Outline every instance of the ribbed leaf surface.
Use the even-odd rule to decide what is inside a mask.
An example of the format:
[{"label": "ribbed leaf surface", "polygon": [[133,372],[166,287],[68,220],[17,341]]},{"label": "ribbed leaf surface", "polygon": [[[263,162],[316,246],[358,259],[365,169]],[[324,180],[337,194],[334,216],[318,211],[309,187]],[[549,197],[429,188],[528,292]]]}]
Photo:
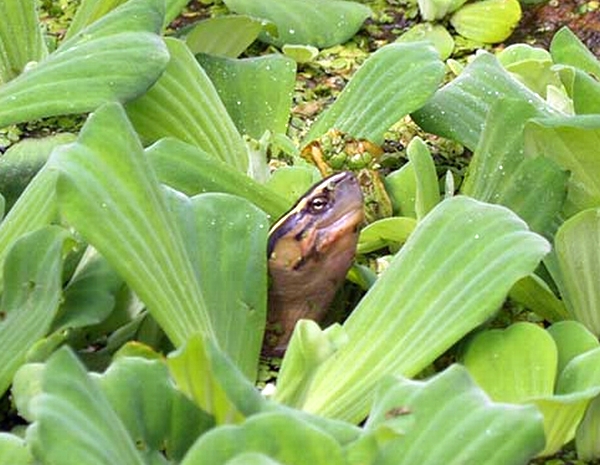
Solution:
[{"label": "ribbed leaf surface", "polygon": [[129,103],[126,108],[128,115],[142,139],[149,143],[165,137],[175,137],[194,145],[245,173],[248,163],[246,149],[242,139],[209,78],[184,43],[176,39],[165,39],[171,57],[167,68],[155,85],[140,98]]},{"label": "ribbed leaf surface", "polygon": [[514,282],[533,271],[541,259],[549,250],[549,244],[541,237],[529,231],[521,219],[505,208],[486,204],[464,197],[455,197],[442,202],[423,219],[385,272],[361,301],[344,325],[349,340],[336,354],[322,365],[309,389],[304,409],[329,416],[358,421],[366,415],[374,387],[385,374],[409,376],[416,374],[467,333],[490,317],[500,305]]},{"label": "ribbed leaf surface", "polygon": [[381,48],[370,57],[355,74],[334,103],[314,123],[303,142],[307,143],[319,137],[333,127],[357,138],[364,138],[376,143],[381,143],[385,131],[405,115],[418,109],[428,100],[437,88],[444,74],[444,66],[434,48],[425,43],[395,43]]}]

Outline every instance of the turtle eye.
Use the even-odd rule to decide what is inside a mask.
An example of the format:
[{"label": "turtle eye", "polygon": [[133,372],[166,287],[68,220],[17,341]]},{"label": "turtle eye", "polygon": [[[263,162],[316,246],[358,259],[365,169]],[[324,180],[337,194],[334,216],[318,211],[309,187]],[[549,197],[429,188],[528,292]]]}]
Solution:
[{"label": "turtle eye", "polygon": [[311,213],[319,213],[325,210],[328,205],[329,201],[329,199],[325,196],[318,196],[311,200],[309,204]]}]

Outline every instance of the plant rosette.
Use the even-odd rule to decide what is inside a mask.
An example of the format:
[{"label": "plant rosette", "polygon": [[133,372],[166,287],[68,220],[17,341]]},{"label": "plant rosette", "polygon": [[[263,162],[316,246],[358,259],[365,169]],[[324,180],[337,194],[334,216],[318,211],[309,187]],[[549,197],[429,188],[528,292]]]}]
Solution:
[{"label": "plant rosette", "polygon": [[[475,380],[494,401],[535,405],[543,415],[546,445],[540,456],[547,456],[556,452],[577,434],[578,455],[590,455],[590,451],[586,448],[584,439],[593,433],[590,418],[581,423],[589,404],[600,392],[600,343],[583,325],[574,321],[564,321],[553,324],[547,331],[532,323],[516,323],[503,330],[493,329],[480,332],[469,341],[463,353],[462,361]],[[501,378],[497,373],[504,373]]]}]

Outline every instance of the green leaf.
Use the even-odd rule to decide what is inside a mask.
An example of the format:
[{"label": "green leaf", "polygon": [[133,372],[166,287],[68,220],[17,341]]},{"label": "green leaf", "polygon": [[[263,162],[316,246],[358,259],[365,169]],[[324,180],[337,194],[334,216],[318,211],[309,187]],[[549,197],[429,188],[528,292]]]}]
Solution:
[{"label": "green leaf", "polygon": [[259,140],[266,130],[272,133],[286,133],[296,79],[296,62],[290,58],[278,54],[274,54],[240,60],[206,55],[196,56],[200,63],[214,84],[222,101],[240,133]]},{"label": "green leaf", "polygon": [[526,102],[535,116],[549,116],[556,114],[540,97],[515,79],[503,68],[494,56],[486,52],[480,51],[475,58],[463,71],[458,77],[436,92],[432,98],[419,110],[412,114],[413,119],[426,131],[458,141],[470,149],[474,151],[485,126],[485,121],[493,104],[504,97]]},{"label": "green leaf", "polygon": [[550,247],[542,237],[528,231],[522,220],[505,208],[486,204],[465,197],[457,196],[441,202],[421,221],[404,246],[343,325],[349,342],[321,366],[310,388],[303,409],[329,417],[341,418],[356,422],[364,418],[375,387],[381,378],[388,374],[411,376],[419,372],[467,333],[493,315],[516,280],[532,272]]},{"label": "green leaf", "polygon": [[573,69],[574,73],[570,94],[573,102],[575,114],[600,114],[600,83],[586,73],[578,69]]},{"label": "green leaf", "polygon": [[[0,264],[3,263],[10,248],[19,237],[29,232],[50,224],[57,217],[57,210],[55,190],[57,175],[44,167],[33,179],[0,225]],[[0,277],[3,277],[3,267],[0,265]],[[0,281],[0,288],[4,287],[1,279]]]},{"label": "green leaf", "polygon": [[373,433],[384,428],[395,429],[400,425],[406,431],[388,440],[380,448],[377,464],[388,465],[396,464],[401,465],[416,464],[425,465],[469,463],[502,464],[526,464],[545,444],[540,414],[531,406],[517,406],[490,402],[489,398],[477,387],[464,368],[458,365],[454,365],[429,380],[419,382],[406,379],[388,380],[379,387],[371,414],[365,428]]},{"label": "green leaf", "polygon": [[96,378],[111,407],[120,419],[132,438],[136,438],[136,446],[140,449],[157,455],[164,450],[166,457],[173,461],[180,461],[198,437],[213,426],[213,419],[197,407],[182,393],[174,387],[163,359],[149,360],[137,357],[121,357],[116,359],[102,375]]},{"label": "green leaf", "polygon": [[369,253],[385,247],[397,247],[404,244],[416,226],[416,219],[405,217],[389,217],[371,223],[361,230],[358,243],[357,250],[359,254]]},{"label": "green leaf", "polygon": [[163,17],[162,0],[131,0],[62,44],[58,49],[30,70],[0,87],[0,127],[15,123],[53,115],[89,112],[107,101],[125,101],[136,97],[144,92],[161,74],[168,60],[168,53],[161,38],[155,34],[160,30]]},{"label": "green leaf", "polygon": [[106,319],[114,309],[117,292],[123,287],[123,281],[103,257],[91,248],[87,248],[77,266],[65,290],[62,302],[53,324],[53,329],[57,331],[63,329],[89,326],[100,323]]},{"label": "green leaf", "polygon": [[34,459],[25,441],[21,438],[15,435],[3,432],[0,432],[0,465],[34,465]]},{"label": "green leaf", "polygon": [[384,181],[385,187],[388,193],[393,206],[393,210],[394,214],[416,219],[416,198],[417,194],[416,177],[413,164],[409,161],[399,169],[387,175]]},{"label": "green leaf", "polygon": [[46,45],[43,39],[38,19],[35,0],[5,0],[0,5],[0,15],[3,19],[0,23],[0,85],[11,80],[24,71],[29,62],[39,62],[47,53]]},{"label": "green leaf", "polygon": [[422,218],[440,202],[440,196],[437,175],[434,162],[428,149],[424,142],[418,136],[412,139],[407,148],[407,155],[414,171],[416,182],[416,190],[415,209],[418,219]]},{"label": "green leaf", "polygon": [[52,150],[59,145],[74,141],[75,135],[68,133],[64,133],[38,139],[32,138],[23,139],[16,144],[11,146],[3,155],[0,159],[0,190],[6,201],[7,209],[10,209],[35,175],[42,167],[48,159]]},{"label": "green leaf", "polygon": [[231,11],[269,20],[277,26],[277,35],[266,33],[260,36],[265,40],[278,46],[290,44],[312,45],[319,48],[327,48],[347,41],[358,31],[365,19],[371,15],[371,10],[367,6],[351,1],[337,0],[226,0],[224,2]]},{"label": "green leaf", "polygon": [[524,151],[524,141],[523,132],[526,122],[537,112],[529,103],[519,100],[501,99],[492,106],[485,122],[485,126],[469,167],[462,189],[462,193],[487,202],[502,204],[510,208],[528,223],[531,229],[550,238],[554,230],[554,220],[561,211],[566,195],[566,187],[569,174],[560,169],[556,163],[535,153],[531,155],[536,158],[526,158]]},{"label": "green leaf", "polygon": [[580,323],[572,320],[568,321],[561,321],[550,326],[547,330],[554,340],[558,349],[558,358],[557,373],[561,373],[569,362],[577,356],[594,349],[600,346],[600,343],[593,334]]},{"label": "green leaf", "polygon": [[600,78],[600,61],[594,55],[577,37],[569,28],[565,26],[560,29],[554,36],[550,45],[550,52],[555,63],[570,65],[592,74],[596,76],[596,78]]},{"label": "green leaf", "polygon": [[100,1],[94,0],[82,0],[65,35],[65,40],[70,38],[83,29],[101,18],[122,4],[127,2],[127,0],[104,0]]},{"label": "green leaf", "polygon": [[558,298],[543,279],[533,274],[519,280],[510,290],[510,298],[531,310],[546,320],[551,322],[568,319],[569,315],[562,300]]},{"label": "green leaf", "polygon": [[10,384],[13,376],[19,367],[24,363],[27,351],[48,331],[61,299],[61,291],[62,255],[68,235],[66,231],[58,227],[46,227],[25,235],[13,245],[6,257],[4,264],[4,290],[0,307],[0,347],[0,393],[4,393]]},{"label": "green leaf", "polygon": [[320,180],[321,176],[314,166],[301,166],[284,166],[274,171],[266,183],[266,186],[276,192],[287,201],[287,206],[286,210],[290,208],[309,188]]},{"label": "green leaf", "polygon": [[531,90],[544,98],[547,96],[547,90],[550,85],[560,88],[562,84],[557,72],[553,68],[554,64],[550,55],[546,50],[539,48],[532,47],[526,44],[513,44],[500,52],[497,57],[504,67]]},{"label": "green leaf", "polygon": [[[57,188],[60,207],[64,216],[108,261],[147,306],[154,317],[174,344],[180,345],[192,334],[199,332],[207,336],[214,335],[205,303],[174,215],[169,209],[156,177],[143,153],[142,147],[121,106],[117,104],[106,104],[90,116],[80,133],[77,143],[55,151],[51,161],[53,170],[58,171],[59,179]],[[108,132],[112,138],[105,137]]]},{"label": "green leaf", "polygon": [[201,53],[234,58],[238,57],[248,46],[252,44],[264,27],[265,21],[245,15],[229,15],[225,16],[213,17],[197,23],[185,36],[185,43],[194,55]]},{"label": "green leaf", "polygon": [[[600,347],[578,355],[567,361],[568,352],[573,354],[573,342],[567,337],[559,337],[555,339],[547,332],[535,325],[528,323],[518,323],[503,331],[493,330],[478,334],[467,348],[464,357],[464,363],[480,385],[496,399],[505,400],[517,403],[532,403],[538,407],[544,416],[544,426],[546,438],[546,446],[540,455],[549,455],[555,453],[563,445],[571,440],[590,400],[600,392],[600,372],[597,368],[600,355]],[[561,356],[561,363],[567,362],[563,371],[559,374],[555,385],[559,352]],[[567,343],[569,347],[557,347],[557,343]],[[505,373],[500,379],[497,373]],[[519,379],[518,383],[511,381]]]},{"label": "green leaf", "polygon": [[471,375],[493,400],[499,402],[520,403],[533,398],[553,395],[557,368],[558,354],[556,345],[552,337],[545,330],[534,324],[521,322],[511,325],[505,330],[488,330],[476,334],[469,342],[462,360]]},{"label": "green leaf", "polygon": [[258,452],[278,462],[293,465],[303,465],[307,463],[317,464],[338,465],[344,464],[342,449],[335,439],[294,416],[275,412],[254,415],[239,426],[222,426],[214,429],[199,438],[180,465],[189,465],[202,462],[218,465],[224,465],[237,456],[250,452]]},{"label": "green leaf", "polygon": [[600,275],[600,251],[597,246],[600,239],[600,209],[592,209],[582,211],[565,222],[559,229],[555,238],[556,253],[561,272],[561,278],[558,283],[563,299],[571,315],[576,319],[581,322],[597,337],[600,333],[600,316],[598,310],[600,303],[600,291],[595,278]]},{"label": "green leaf", "polygon": [[283,45],[282,50],[283,54],[291,58],[298,63],[308,63],[314,60],[319,54],[319,50],[315,47],[308,45],[288,45]]},{"label": "green leaf", "polygon": [[563,211],[569,216],[584,209],[600,206],[600,164],[597,154],[597,149],[600,144],[600,115],[583,115],[575,117],[537,119],[529,122],[525,128],[525,147],[526,153],[542,154],[556,162],[561,168],[570,172],[567,198]]},{"label": "green leaf", "polygon": [[171,211],[175,214],[176,223],[180,225],[189,258],[195,271],[205,306],[218,344],[249,379],[254,380],[256,376],[257,364],[262,343],[266,317],[267,287],[267,273],[266,258],[268,222],[265,214],[247,201],[230,195],[215,193],[203,194],[190,199],[172,190],[169,201]]},{"label": "green leaf", "polygon": [[427,43],[396,43],[384,46],[372,55],[359,69],[332,105],[318,117],[302,143],[306,144],[326,133],[330,129],[335,128],[356,138],[367,139],[377,144],[382,142],[385,131],[407,114],[420,108],[431,96],[441,81],[444,73],[444,65],[439,59],[436,51]]},{"label": "green leaf", "polygon": [[260,184],[249,177],[198,148],[175,139],[168,138],[161,140],[147,149],[146,153],[160,181],[189,196],[207,192],[220,192],[232,194],[247,199],[266,212],[273,221],[285,213],[294,200],[288,201],[271,189]]},{"label": "green leaf", "polygon": [[518,0],[483,0],[477,2],[471,3],[462,7],[450,17],[450,22],[457,32],[464,37],[478,42],[489,43],[496,43],[501,42],[508,38],[522,17],[520,4]]},{"label": "green leaf", "polygon": [[454,40],[450,34],[444,26],[438,24],[424,23],[419,23],[409,29],[395,41],[400,43],[425,41],[429,42],[435,47],[439,54],[441,60],[445,60],[450,57],[454,49]]},{"label": "green leaf", "polygon": [[126,107],[129,118],[144,141],[150,143],[164,137],[175,137],[198,147],[204,151],[245,173],[248,163],[245,145],[234,125],[209,78],[184,43],[175,39],[165,39],[171,58],[167,67],[161,77],[151,89],[138,99],[128,103]]},{"label": "green leaf", "polygon": [[104,464],[141,465],[145,463],[133,440],[129,435],[125,426],[113,409],[97,382],[88,376],[83,367],[68,349],[62,348],[48,360],[43,379],[43,394],[38,397],[34,405],[34,414],[37,421],[28,430],[27,438],[32,447],[35,457],[45,463],[60,463],[65,465],[87,463]]},{"label": "green leaf", "polygon": [[430,21],[442,19],[448,14],[460,8],[468,0],[418,0],[419,11],[422,18],[426,21]]},{"label": "green leaf", "polygon": [[600,457],[600,444],[598,436],[600,429],[600,397],[596,397],[589,405],[576,433],[576,448],[578,458],[585,461],[591,461]]}]

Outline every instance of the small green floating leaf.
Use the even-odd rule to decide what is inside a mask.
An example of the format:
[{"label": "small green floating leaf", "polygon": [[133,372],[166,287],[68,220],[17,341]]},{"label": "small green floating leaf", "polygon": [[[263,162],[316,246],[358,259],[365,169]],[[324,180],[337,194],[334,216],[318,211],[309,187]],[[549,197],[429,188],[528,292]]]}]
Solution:
[{"label": "small green floating leaf", "polygon": [[304,140],[304,145],[316,139],[333,127],[354,137],[366,139],[377,144],[382,142],[385,131],[407,114],[421,107],[436,90],[444,74],[444,65],[439,59],[437,53],[428,43],[397,43],[384,46],[372,55],[359,69],[333,104],[315,121]]},{"label": "small green floating leaf", "polygon": [[521,18],[521,8],[518,0],[482,0],[464,6],[454,13],[450,20],[452,25],[460,35],[467,38],[478,42],[489,43],[496,43],[501,42],[508,38],[518,23]]},{"label": "small green floating leaf", "polygon": [[212,17],[197,23],[185,36],[185,43],[194,55],[201,53],[234,58],[238,57],[258,36],[264,27],[265,21],[245,15],[228,15],[226,16]]},{"label": "small green floating leaf", "polygon": [[424,23],[419,23],[412,27],[398,38],[395,42],[415,42],[424,41],[429,42],[435,47],[439,54],[441,60],[445,60],[450,57],[454,49],[454,40],[450,34],[444,26],[438,24]]},{"label": "small green floating leaf", "polygon": [[460,8],[468,0],[418,0],[419,11],[422,18],[426,21],[430,21],[442,19],[448,14]]},{"label": "small green floating leaf", "polygon": [[282,52],[287,56],[293,59],[298,63],[307,63],[311,61],[318,56],[319,50],[315,47],[307,45],[295,45],[287,44],[282,47]]},{"label": "small green floating leaf", "polygon": [[235,12],[269,20],[277,26],[277,35],[266,33],[260,36],[265,40],[278,46],[289,44],[312,45],[318,48],[327,48],[344,42],[352,37],[371,14],[370,8],[357,2],[340,0],[225,0],[226,7]]},{"label": "small green floating leaf", "polygon": [[38,62],[48,53],[42,35],[37,13],[35,0],[4,0],[0,5],[0,42],[0,85],[11,80],[23,72],[29,62]]},{"label": "small green floating leaf", "polygon": [[198,147],[209,154],[218,158],[245,173],[248,165],[247,152],[243,141],[211,81],[184,43],[176,39],[165,39],[171,58],[165,71],[151,89],[138,99],[130,102],[126,106],[127,114],[143,140],[148,144],[165,137],[175,137]]},{"label": "small green floating leaf", "polygon": [[277,54],[244,59],[243,60],[205,55],[196,56],[198,60],[212,81],[222,101],[240,133],[258,140],[266,132],[285,134],[290,113],[296,76],[296,63],[290,58]]},{"label": "small green floating leaf", "polygon": [[361,230],[357,250],[359,254],[368,253],[386,247],[390,247],[397,248],[406,241],[416,226],[416,219],[405,217],[389,217],[371,223]]},{"label": "small green floating leaf", "polygon": [[125,101],[139,96],[160,76],[168,60],[168,53],[162,40],[157,34],[161,27],[163,18],[162,0],[130,0],[66,41],[55,51],[31,69],[0,87],[0,127],[15,123],[53,115],[80,113],[91,111],[107,101]]},{"label": "small green floating leaf", "polygon": [[488,330],[475,335],[469,342],[462,361],[476,381],[492,399],[498,402],[520,403],[531,398],[553,395],[557,369],[558,352],[554,340],[544,329],[529,323],[515,323],[505,330]]}]

